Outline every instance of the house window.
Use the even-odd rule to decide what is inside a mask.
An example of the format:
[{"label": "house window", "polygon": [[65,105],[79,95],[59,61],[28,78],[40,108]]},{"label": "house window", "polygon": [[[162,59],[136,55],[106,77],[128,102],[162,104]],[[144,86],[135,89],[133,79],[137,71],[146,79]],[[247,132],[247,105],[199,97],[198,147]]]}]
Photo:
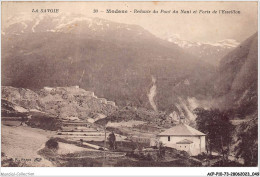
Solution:
[{"label": "house window", "polygon": [[170,141],[170,136],[168,136],[168,141]]}]

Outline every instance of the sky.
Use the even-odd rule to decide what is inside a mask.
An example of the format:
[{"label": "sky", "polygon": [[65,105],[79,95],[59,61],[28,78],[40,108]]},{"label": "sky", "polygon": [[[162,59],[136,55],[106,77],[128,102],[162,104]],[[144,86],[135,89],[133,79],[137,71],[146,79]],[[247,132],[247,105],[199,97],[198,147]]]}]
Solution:
[{"label": "sky", "polygon": [[[68,13],[83,14],[89,17],[97,17],[121,23],[134,24],[141,26],[155,35],[162,38],[169,37],[175,35],[179,36],[182,39],[197,42],[215,42],[226,39],[234,39],[241,42],[253,34],[258,31],[257,17],[257,12],[258,10],[256,1],[249,2],[235,1],[231,2],[2,2],[2,25],[3,27],[8,17],[21,14],[36,15],[35,13],[32,13],[32,9],[59,9],[59,13]],[[106,9],[135,11],[133,9],[142,10],[158,10],[159,13],[149,13],[151,14],[143,13],[111,14],[100,11],[106,11]],[[240,14],[212,14],[213,9],[219,12],[219,10],[233,10],[240,11]],[[180,10],[190,11],[198,10],[196,14],[180,14]],[[163,9],[164,10],[178,11],[178,14],[174,13],[167,14],[159,12]],[[201,10],[204,11],[211,11],[210,14],[197,13]],[[98,9],[99,13],[93,13],[93,9]]]}]

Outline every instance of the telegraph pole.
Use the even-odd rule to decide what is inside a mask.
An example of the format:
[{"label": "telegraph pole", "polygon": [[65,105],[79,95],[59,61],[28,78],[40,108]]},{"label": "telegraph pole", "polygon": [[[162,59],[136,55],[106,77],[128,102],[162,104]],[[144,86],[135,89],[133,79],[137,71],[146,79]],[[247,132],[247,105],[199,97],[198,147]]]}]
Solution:
[{"label": "telegraph pole", "polygon": [[104,141],[104,153],[103,166],[105,166],[106,162],[106,125],[104,125],[104,136],[105,134]]}]

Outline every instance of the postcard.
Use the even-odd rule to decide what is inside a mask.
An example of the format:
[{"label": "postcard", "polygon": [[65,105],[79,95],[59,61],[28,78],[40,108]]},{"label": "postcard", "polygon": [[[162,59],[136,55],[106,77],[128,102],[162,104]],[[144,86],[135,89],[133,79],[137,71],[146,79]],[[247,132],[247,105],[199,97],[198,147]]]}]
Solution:
[{"label": "postcard", "polygon": [[[55,1],[37,2],[21,1],[17,2],[3,1],[1,8],[1,167],[58,167],[101,167],[168,167],[173,170],[178,167],[202,167],[206,168],[219,167],[258,167],[258,2],[203,1],[195,2],[176,1],[140,2],[107,1],[89,2]],[[258,171],[245,170],[239,171],[212,170],[203,174],[210,176],[246,175],[259,176]],[[183,174],[188,172],[184,169]]]}]

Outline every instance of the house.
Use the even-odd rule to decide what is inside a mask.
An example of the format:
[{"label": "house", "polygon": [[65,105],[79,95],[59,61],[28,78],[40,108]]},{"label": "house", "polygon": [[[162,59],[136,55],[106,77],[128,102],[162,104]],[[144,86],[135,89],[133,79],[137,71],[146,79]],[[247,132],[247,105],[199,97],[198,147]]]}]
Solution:
[{"label": "house", "polygon": [[198,155],[199,154],[203,152],[205,152],[205,134],[181,122],[177,125],[162,132],[157,135],[158,140],[165,146],[168,147],[174,148],[178,150],[182,150],[187,152],[192,156]]}]

